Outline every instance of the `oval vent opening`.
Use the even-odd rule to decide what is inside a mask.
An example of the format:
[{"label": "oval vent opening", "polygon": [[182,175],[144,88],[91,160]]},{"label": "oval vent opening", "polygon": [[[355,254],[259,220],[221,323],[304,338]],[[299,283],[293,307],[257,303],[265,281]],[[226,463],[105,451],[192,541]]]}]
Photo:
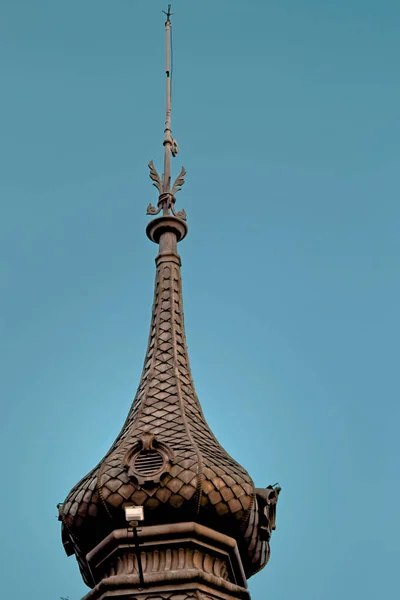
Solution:
[{"label": "oval vent opening", "polygon": [[135,457],[134,462],[134,470],[139,474],[146,477],[154,475],[160,471],[164,464],[164,458],[159,452],[151,450],[153,451],[141,452]]}]

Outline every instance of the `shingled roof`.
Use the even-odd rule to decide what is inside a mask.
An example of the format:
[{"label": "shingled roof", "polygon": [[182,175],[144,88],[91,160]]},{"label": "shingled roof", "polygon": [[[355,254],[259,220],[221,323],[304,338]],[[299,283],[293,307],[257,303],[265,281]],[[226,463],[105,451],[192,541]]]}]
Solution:
[{"label": "shingled roof", "polygon": [[[176,524],[195,523],[235,540],[245,576],[249,577],[265,565],[269,557],[269,539],[275,524],[275,509],[279,488],[256,489],[247,471],[232,458],[219,443],[208,426],[195,391],[190,367],[185,335],[182,294],[181,265],[177,245],[187,234],[186,216],[183,211],[175,212],[175,194],[184,183],[184,168],[171,190],[168,174],[160,178],[150,162],[150,175],[160,192],[157,208],[149,206],[147,214],[163,213],[147,225],[147,236],[160,247],[156,261],[155,287],[149,338],[142,375],[137,392],[125,423],[117,439],[101,462],[73,488],[59,509],[64,547],[67,553],[76,555],[84,581],[92,588],[104,580],[104,571],[95,572],[90,564],[90,553],[127,526],[124,509],[128,506],[143,506],[145,518],[143,525],[147,528]],[[174,147],[170,126],[166,126],[166,152],[170,153]]]}]

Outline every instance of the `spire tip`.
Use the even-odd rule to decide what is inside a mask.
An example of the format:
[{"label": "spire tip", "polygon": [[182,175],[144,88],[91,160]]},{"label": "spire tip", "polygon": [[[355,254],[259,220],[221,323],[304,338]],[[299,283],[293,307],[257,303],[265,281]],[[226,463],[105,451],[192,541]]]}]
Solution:
[{"label": "spire tip", "polygon": [[171,14],[171,4],[168,4],[168,9],[166,13],[166,11],[162,11],[167,17],[167,23],[171,23],[170,18],[173,14],[172,12]]},{"label": "spire tip", "polygon": [[166,42],[166,115],[163,146],[164,146],[164,171],[161,178],[151,160],[149,164],[150,174],[154,186],[158,189],[159,197],[157,207],[148,204],[147,211],[147,215],[157,215],[162,211],[163,216],[168,216],[172,215],[182,220],[186,220],[186,215],[185,210],[175,211],[175,195],[181,188],[184,183],[184,178],[186,171],[183,166],[171,189],[171,156],[175,158],[179,151],[177,141],[172,137],[171,124],[171,90],[172,68],[171,59],[172,53],[171,30],[171,4],[168,4],[168,11],[161,11],[167,16],[167,20],[165,24]]}]

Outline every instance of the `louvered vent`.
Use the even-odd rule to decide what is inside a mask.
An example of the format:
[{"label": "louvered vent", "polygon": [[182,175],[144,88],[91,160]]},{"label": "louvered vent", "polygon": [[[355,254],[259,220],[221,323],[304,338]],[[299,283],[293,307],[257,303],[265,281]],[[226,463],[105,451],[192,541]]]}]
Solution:
[{"label": "louvered vent", "polygon": [[134,461],[134,470],[139,474],[145,477],[153,476],[160,471],[164,463],[164,458],[159,452],[151,450],[153,451],[141,452],[137,455]]}]

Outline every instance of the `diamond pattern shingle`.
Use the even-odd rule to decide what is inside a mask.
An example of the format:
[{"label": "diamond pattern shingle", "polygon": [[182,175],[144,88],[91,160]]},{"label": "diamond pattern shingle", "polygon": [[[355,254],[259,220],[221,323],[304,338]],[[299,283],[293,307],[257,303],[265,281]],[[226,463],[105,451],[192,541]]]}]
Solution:
[{"label": "diamond pattern shingle", "polygon": [[[98,466],[75,486],[64,503],[63,522],[70,536],[81,567],[86,562],[82,557],[99,541],[93,539],[93,531],[97,531],[100,518],[102,524],[101,533],[105,535],[123,522],[122,504],[129,502],[145,506],[146,524],[166,522],[170,519],[181,520],[183,515],[188,519],[209,524],[223,532],[243,540],[241,547],[252,544],[257,556],[268,556],[268,549],[264,542],[254,543],[258,522],[250,510],[254,501],[254,486],[248,474],[220,445],[208,427],[195,391],[190,369],[184,329],[180,269],[178,260],[172,257],[170,262],[158,262],[156,274],[155,293],[148,346],[139,388],[123,428],[110,450]],[[159,442],[167,445],[175,455],[166,475],[152,488],[141,487],[138,482],[129,476],[124,461],[127,452],[137,444],[145,432],[156,435]]]}]

